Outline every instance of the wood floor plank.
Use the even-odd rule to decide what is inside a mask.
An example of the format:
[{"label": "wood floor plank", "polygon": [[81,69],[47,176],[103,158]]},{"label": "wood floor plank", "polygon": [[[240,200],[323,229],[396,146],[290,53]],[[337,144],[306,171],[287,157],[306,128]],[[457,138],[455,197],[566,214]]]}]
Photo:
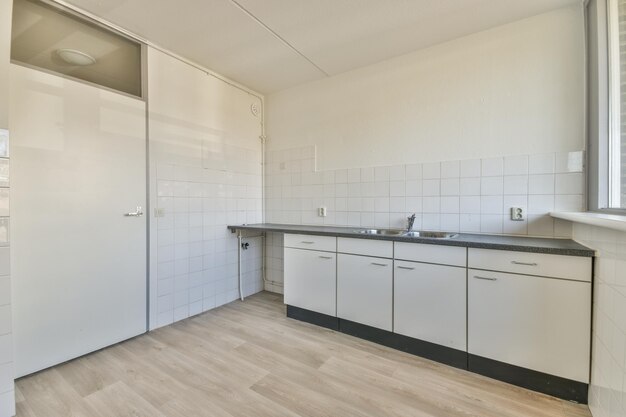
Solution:
[{"label": "wood floor plank", "polygon": [[16,381],[17,416],[23,417],[375,417],[591,417],[588,408],[450,367],[343,334],[286,318],[281,295],[262,293],[238,301]]}]

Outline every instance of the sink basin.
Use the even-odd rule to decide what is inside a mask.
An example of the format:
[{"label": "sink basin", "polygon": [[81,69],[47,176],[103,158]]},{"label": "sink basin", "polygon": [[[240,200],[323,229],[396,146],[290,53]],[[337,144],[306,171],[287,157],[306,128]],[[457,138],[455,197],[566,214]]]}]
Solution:
[{"label": "sink basin", "polygon": [[398,236],[402,235],[406,232],[405,231],[400,229],[367,229],[363,230],[359,230],[358,233],[362,234],[375,235],[385,235]]},{"label": "sink basin", "polygon": [[454,238],[458,236],[458,234],[454,233],[443,232],[423,231],[413,231],[411,232],[404,232],[402,236],[413,237],[433,238],[436,239],[447,239]]}]

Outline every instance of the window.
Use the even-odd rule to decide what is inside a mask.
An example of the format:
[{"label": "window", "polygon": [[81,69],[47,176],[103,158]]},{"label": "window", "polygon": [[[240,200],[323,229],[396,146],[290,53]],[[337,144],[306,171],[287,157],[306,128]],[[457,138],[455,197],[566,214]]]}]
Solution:
[{"label": "window", "polygon": [[13,62],[34,68],[81,80],[138,97],[142,97],[141,56],[141,44],[59,7],[36,0],[15,0],[13,10],[11,57]]},{"label": "window", "polygon": [[609,126],[607,151],[608,155],[608,174],[604,186],[608,187],[607,200],[601,208],[618,209],[626,209],[626,0],[608,0],[608,21],[609,97]]}]

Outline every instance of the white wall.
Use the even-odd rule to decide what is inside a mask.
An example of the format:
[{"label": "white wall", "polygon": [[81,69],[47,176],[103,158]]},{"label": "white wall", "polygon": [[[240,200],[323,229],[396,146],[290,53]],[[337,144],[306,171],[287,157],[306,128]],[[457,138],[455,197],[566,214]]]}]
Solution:
[{"label": "white wall", "polygon": [[[13,356],[11,300],[11,286],[9,262],[8,212],[9,207],[8,190],[8,140],[0,134],[0,417],[6,417],[15,415]],[[8,129],[8,109],[9,67],[11,31],[11,18],[12,0],[0,0],[0,129]]]},{"label": "white wall", "polygon": [[[154,49],[148,48],[150,180],[151,207],[163,209],[163,217],[156,217],[152,212],[150,219],[151,264],[150,271],[150,328],[157,328],[235,300],[238,296],[237,269],[237,239],[225,228],[229,224],[262,222],[261,115],[253,115],[250,107],[253,103],[262,109],[262,102],[259,98]],[[250,239],[251,249],[243,252],[244,296],[263,290],[261,264],[262,244],[260,239]]]},{"label": "white wall", "polygon": [[496,156],[584,150],[584,27],[582,5],[558,10],[456,40],[374,65],[276,93],[267,97],[267,129],[269,151],[315,145],[317,150],[317,168],[321,170],[480,158]]},{"label": "white wall", "polygon": [[626,233],[604,228],[575,223],[573,235],[576,240],[596,250],[597,254],[594,263],[594,283],[591,385],[589,399],[589,405],[594,417],[623,417],[626,413],[626,249]]}]

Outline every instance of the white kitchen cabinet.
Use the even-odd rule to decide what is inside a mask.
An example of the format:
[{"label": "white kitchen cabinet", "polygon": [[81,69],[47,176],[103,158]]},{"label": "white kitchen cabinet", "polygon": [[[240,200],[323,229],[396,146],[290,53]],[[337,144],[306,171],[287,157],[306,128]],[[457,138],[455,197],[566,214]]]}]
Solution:
[{"label": "white kitchen cabinet", "polygon": [[470,248],[468,258],[468,267],[471,268],[550,277],[591,282],[592,258],[584,257],[525,252]]},{"label": "white kitchen cabinet", "polygon": [[284,247],[323,251],[336,252],[337,248],[337,238],[330,236],[307,235],[297,234],[284,234]]},{"label": "white kitchen cabinet", "polygon": [[336,253],[290,248],[284,248],[284,300],[285,304],[336,317]]},{"label": "white kitchen cabinet", "polygon": [[460,350],[466,350],[466,269],[458,267],[401,261],[394,261],[394,332],[403,335]]},{"label": "white kitchen cabinet", "polygon": [[392,258],[394,249],[393,248],[393,241],[387,241],[352,238],[337,238],[337,252],[351,254],[370,256],[375,257]]},{"label": "white kitchen cabinet", "polygon": [[462,247],[428,244],[400,242],[394,242],[394,258],[397,259],[410,261],[466,267],[467,261],[467,248]]},{"label": "white kitchen cabinet", "polygon": [[591,298],[591,283],[585,282],[469,269],[468,274],[468,353],[577,381],[589,383],[589,376]]},{"label": "white kitchen cabinet", "polygon": [[344,254],[339,254],[337,261],[337,317],[388,331],[392,331],[393,299],[393,272],[392,265],[394,261],[390,259]]}]

